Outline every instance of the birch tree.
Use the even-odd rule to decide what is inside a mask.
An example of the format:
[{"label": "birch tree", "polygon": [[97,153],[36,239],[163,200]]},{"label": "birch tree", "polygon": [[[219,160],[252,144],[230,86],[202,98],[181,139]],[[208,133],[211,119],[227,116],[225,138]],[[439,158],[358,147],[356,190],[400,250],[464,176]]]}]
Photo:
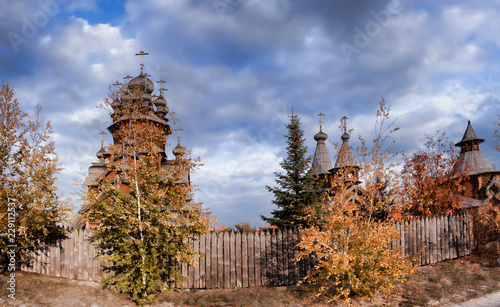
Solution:
[{"label": "birch tree", "polygon": [[[62,170],[55,149],[55,144],[50,138],[52,131],[51,122],[46,122],[39,104],[31,114],[23,112],[18,102],[14,97],[14,90],[7,84],[3,84],[0,93],[0,220],[1,236],[0,244],[3,262],[7,261],[6,253],[14,251],[17,268],[22,264],[31,265],[32,252],[39,253],[44,252],[51,246],[67,236],[63,225],[67,222],[67,214],[71,208],[67,200],[63,200],[58,196],[55,182],[57,174]],[[13,270],[12,265],[3,269]]]},{"label": "birch tree", "polygon": [[198,159],[190,159],[188,151],[182,149],[177,159],[166,168],[162,167],[157,144],[164,142],[168,135],[160,134],[154,125],[144,125],[141,107],[147,104],[139,99],[116,115],[128,118],[128,125],[116,133],[114,137],[117,142],[106,148],[108,155],[106,159],[107,175],[100,178],[97,189],[89,189],[85,200],[88,205],[87,218],[100,224],[93,239],[107,263],[103,283],[115,290],[130,293],[135,303],[142,304],[148,302],[158,293],[164,291],[174,282],[182,281],[178,268],[182,262],[194,264],[195,251],[188,241],[208,232],[208,215],[203,215],[202,208],[189,202],[194,188],[187,180],[187,174],[196,168]]}]

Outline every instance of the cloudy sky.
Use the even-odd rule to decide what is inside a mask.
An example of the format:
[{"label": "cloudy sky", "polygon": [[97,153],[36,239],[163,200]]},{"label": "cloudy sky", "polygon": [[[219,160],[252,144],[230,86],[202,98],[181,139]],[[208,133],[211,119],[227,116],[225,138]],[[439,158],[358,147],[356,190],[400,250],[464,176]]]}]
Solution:
[{"label": "cloudy sky", "polygon": [[[0,79],[12,85],[24,110],[29,111],[41,103],[46,117],[54,126],[53,138],[64,169],[58,180],[59,192],[65,196],[78,187],[72,185],[73,179],[84,181],[78,170],[87,170],[100,147],[99,132],[111,124],[108,112],[97,107],[110,92],[109,85],[129,74],[135,76],[140,73],[140,58],[134,55],[142,50],[150,54],[144,57],[145,70],[154,82],[162,78],[166,81],[168,107],[180,121],[173,128],[182,127],[181,143],[202,159],[204,165],[192,178],[201,190],[195,196],[219,218],[219,223],[229,225],[243,221],[264,225],[259,216],[269,215],[274,208],[265,186],[274,184],[274,172],[280,172],[279,162],[285,157],[284,126],[292,109],[300,116],[310,154],[314,154],[315,144],[313,137],[319,130],[318,112],[325,113],[323,128],[331,141],[340,141],[339,119],[345,115],[353,135],[372,136],[376,109],[382,96],[391,106],[391,114],[401,129],[396,133],[396,148],[410,154],[421,146],[426,134],[434,135],[437,130],[446,131],[451,141],[460,141],[469,119],[478,135],[487,140],[480,149],[491,162],[500,167],[499,154],[493,150],[493,125],[500,113],[500,35],[500,3],[496,1],[324,0],[207,0],[203,1],[173,0],[66,0],[14,1],[0,0]],[[330,142],[328,148],[332,161],[335,157],[334,147]],[[104,142],[112,141],[108,133]]]}]

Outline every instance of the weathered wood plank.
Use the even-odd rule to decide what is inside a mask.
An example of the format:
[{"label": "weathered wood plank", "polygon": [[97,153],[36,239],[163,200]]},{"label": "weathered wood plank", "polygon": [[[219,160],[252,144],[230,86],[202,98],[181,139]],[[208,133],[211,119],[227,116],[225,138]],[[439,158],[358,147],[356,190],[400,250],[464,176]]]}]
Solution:
[{"label": "weathered wood plank", "polygon": [[205,283],[205,287],[208,289],[212,289],[212,277],[211,273],[212,269],[212,250],[211,252],[212,246],[212,238],[211,238],[213,233],[210,233],[206,235],[206,239],[205,243],[206,245],[205,260],[206,266]]},{"label": "weathered wood plank", "polygon": [[223,287],[225,288],[229,288],[231,287],[230,278],[230,259],[229,238],[229,234],[226,230],[223,235],[223,256],[224,260],[223,267]]},{"label": "weathered wood plank", "polygon": [[263,231],[261,234],[261,257],[260,255],[261,263],[261,280],[262,286],[266,286],[269,284],[267,276],[268,276],[267,267],[268,267],[267,262],[267,251],[268,251],[267,247],[268,233],[267,231]]},{"label": "weathered wood plank", "polygon": [[248,251],[247,250],[248,256],[248,287],[255,287],[255,260],[254,239],[254,232],[250,232],[246,235],[248,235],[247,239]]},{"label": "weathered wood plank", "polygon": [[254,255],[255,269],[255,286],[259,288],[262,284],[261,271],[261,233],[257,232],[255,232],[254,237],[254,248],[255,250]]},{"label": "weathered wood plank", "polygon": [[284,263],[283,242],[283,231],[279,228],[277,234],[276,238],[277,258],[277,275],[276,273],[277,279],[277,284],[279,285],[283,285],[283,281]]},{"label": "weathered wood plank", "polygon": [[236,247],[236,266],[235,264],[236,272],[236,287],[242,287],[243,283],[242,278],[242,243],[241,234],[238,230],[236,233],[235,243]]},{"label": "weathered wood plank", "polygon": [[235,236],[236,238],[236,233],[232,231],[229,233],[229,237],[230,243],[229,241],[230,255],[230,260],[231,258],[230,265],[230,287],[233,288],[237,286],[236,281],[237,280],[236,275],[236,241]]},{"label": "weathered wood plank", "polygon": [[212,253],[211,258],[212,256],[211,265],[211,285],[213,289],[219,287],[217,278],[218,270],[218,261],[217,257],[218,253],[217,236],[217,233],[213,232],[211,238],[211,251]]},{"label": "weathered wood plank", "polygon": [[450,259],[450,236],[449,221],[448,216],[445,215],[442,221],[444,230],[443,235],[443,248],[444,260],[446,260]]},{"label": "weathered wood plank", "polygon": [[200,278],[199,287],[202,289],[206,288],[206,270],[207,272],[206,263],[207,254],[206,245],[206,235],[201,235],[200,238],[199,246],[200,256]]},{"label": "weathered wood plank", "polygon": [[218,248],[217,257],[218,268],[217,273],[217,288],[223,288],[224,284],[223,280],[224,274],[224,268],[223,249],[224,245],[223,244],[223,235],[222,233],[218,233],[217,238],[217,250]]},{"label": "weathered wood plank", "polygon": [[421,254],[422,246],[422,234],[421,230],[422,228],[422,223],[420,218],[417,218],[416,221],[416,251],[418,254],[418,259],[417,257],[414,264],[417,266],[420,266],[422,262]]},{"label": "weathered wood plank", "polygon": [[430,224],[431,230],[430,228],[431,232],[431,263],[435,263],[438,261],[437,254],[437,247],[438,243],[437,236],[437,225],[436,220],[437,220],[434,216],[431,220],[431,226]]},{"label": "weathered wood plank", "polygon": [[242,239],[242,287],[248,287],[248,281],[249,283],[248,276],[248,233],[243,232],[241,235]]}]

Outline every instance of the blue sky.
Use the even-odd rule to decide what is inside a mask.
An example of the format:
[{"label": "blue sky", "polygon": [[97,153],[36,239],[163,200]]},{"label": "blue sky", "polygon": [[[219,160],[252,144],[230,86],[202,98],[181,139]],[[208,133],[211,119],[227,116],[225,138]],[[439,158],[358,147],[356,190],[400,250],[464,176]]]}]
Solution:
[{"label": "blue sky", "polygon": [[[53,124],[56,149],[64,169],[58,180],[59,192],[65,196],[75,189],[73,179],[84,180],[78,170],[87,170],[100,146],[99,132],[110,124],[108,111],[96,107],[109,93],[109,85],[129,74],[135,76],[140,72],[140,58],[134,55],[142,49],[150,54],[144,58],[145,70],[154,82],[162,78],[166,81],[168,107],[180,121],[174,128],[182,127],[181,143],[202,159],[204,166],[191,177],[201,190],[196,197],[218,217],[220,224],[230,225],[243,221],[263,226],[260,215],[269,215],[274,208],[265,186],[274,184],[274,172],[280,172],[279,163],[285,156],[284,125],[293,109],[300,116],[310,154],[314,153],[315,143],[313,137],[319,128],[317,113],[325,113],[323,129],[329,136],[329,141],[340,142],[340,118],[345,115],[353,136],[372,137],[376,108],[382,95],[391,106],[392,115],[401,129],[396,134],[394,148],[410,154],[421,147],[426,134],[434,135],[437,130],[446,131],[452,142],[460,140],[469,119],[478,135],[487,140],[480,148],[492,163],[500,166],[499,154],[492,149],[494,124],[500,114],[499,29],[500,4],[496,1],[420,1],[398,0],[385,1],[217,0],[201,1],[131,0],[127,1],[67,0],[13,1],[0,0],[0,79],[12,85],[23,108],[30,112],[38,102],[43,106],[46,119]],[[335,160],[335,147],[328,142],[330,157]],[[112,140],[108,133],[105,142]]]}]

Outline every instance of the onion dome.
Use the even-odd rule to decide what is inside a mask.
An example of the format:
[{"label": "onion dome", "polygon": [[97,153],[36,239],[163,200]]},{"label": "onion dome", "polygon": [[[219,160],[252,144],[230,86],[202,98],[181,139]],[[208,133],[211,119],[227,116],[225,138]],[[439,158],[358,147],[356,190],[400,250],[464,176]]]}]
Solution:
[{"label": "onion dome", "polygon": [[166,106],[167,102],[161,94],[155,101],[156,102],[154,102],[157,107],[160,106]]},{"label": "onion dome", "polygon": [[160,115],[164,116],[169,112],[169,108],[165,105],[167,105],[167,102],[161,94],[154,102],[155,105],[157,109],[157,113],[162,114]]},{"label": "onion dome", "polygon": [[176,158],[176,159],[180,159],[180,156],[185,152],[186,148],[178,143],[177,145],[172,151]]},{"label": "onion dome", "polygon": [[324,144],[325,139],[326,141],[328,137],[328,135],[320,130],[314,137],[315,141],[320,142],[321,140]]},{"label": "onion dome", "polygon": [[350,135],[346,132],[344,132],[341,137],[342,141],[344,142],[348,142],[349,138],[350,140]]},{"label": "onion dome", "polygon": [[115,98],[111,104],[111,107],[114,108],[112,109],[116,111],[117,110],[121,107],[121,103],[119,99],[117,98]]},{"label": "onion dome", "polygon": [[121,100],[125,106],[129,104],[132,100],[132,96],[127,92],[126,92],[120,96]]},{"label": "onion dome", "polygon": [[104,148],[102,146],[99,151],[96,154],[97,158],[100,160],[104,158],[106,154],[106,152]]},{"label": "onion dome", "polygon": [[136,91],[140,90],[145,93],[150,94],[153,92],[154,88],[153,82],[143,74],[141,73],[140,75],[134,78],[128,83],[128,87],[130,91],[130,92],[134,93]]}]

